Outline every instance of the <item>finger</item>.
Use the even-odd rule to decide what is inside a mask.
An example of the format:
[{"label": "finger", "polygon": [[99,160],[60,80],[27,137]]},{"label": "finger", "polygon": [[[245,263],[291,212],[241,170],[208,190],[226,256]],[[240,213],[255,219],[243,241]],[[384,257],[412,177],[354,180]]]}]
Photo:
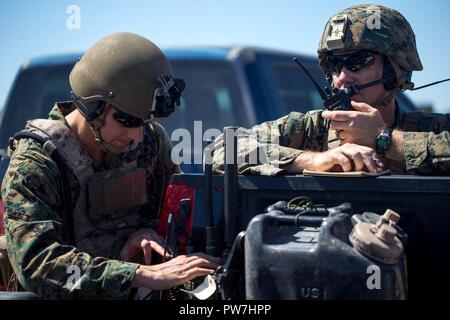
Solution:
[{"label": "finger", "polygon": [[204,258],[208,260],[214,261],[218,263],[220,263],[222,262],[222,258],[218,257],[214,257],[204,253],[200,252],[195,252],[197,253],[193,253],[186,256],[191,257],[197,257]]},{"label": "finger", "polygon": [[201,258],[194,256],[192,256],[180,255],[176,257],[167,262],[169,264],[173,266],[177,265],[182,267],[184,269],[188,269],[192,267],[194,265],[198,265],[198,260],[203,258]]},{"label": "finger", "polygon": [[371,156],[371,158],[375,164],[376,166],[376,171],[378,172],[383,170],[384,169],[384,165],[382,161],[378,158],[378,155],[374,152]]},{"label": "finger", "polygon": [[383,162],[379,159],[378,154],[377,154],[374,152],[371,157],[374,161],[377,166],[377,167],[382,169],[384,166]]},{"label": "finger", "polygon": [[202,258],[197,258],[197,259],[193,261],[188,264],[188,268],[201,267],[203,268],[214,269],[214,270],[220,265],[216,262],[212,261]]},{"label": "finger", "polygon": [[360,152],[369,156],[373,154],[376,154],[375,150],[373,148],[356,144],[352,144],[352,148],[353,147],[359,150]]},{"label": "finger", "polygon": [[351,143],[353,138],[353,134],[351,130],[347,128],[348,129],[340,131],[337,135],[339,139],[340,141],[341,139],[341,144],[350,143]]},{"label": "finger", "polygon": [[367,169],[368,169],[369,172],[377,172],[381,170],[376,163],[372,158],[373,157],[367,157],[367,156],[363,159]]},{"label": "finger", "polygon": [[334,120],[330,122],[330,129],[335,130],[348,130],[348,129],[353,126],[351,125],[353,122],[352,120],[342,121],[334,121]]},{"label": "finger", "polygon": [[371,172],[378,172],[382,170],[384,166],[382,162],[379,160],[378,156],[375,151],[375,150],[369,147],[358,145],[354,145],[353,143],[352,147],[360,151],[360,152],[363,156],[363,160],[367,169]]},{"label": "finger", "polygon": [[343,150],[343,153],[353,161],[354,167],[354,171],[360,171],[364,168],[365,164],[364,159],[363,161],[363,156],[358,150],[352,149],[348,149],[350,150]]},{"label": "finger", "polygon": [[[152,249],[156,251],[160,256],[164,256],[164,245],[153,241],[150,241],[152,245]],[[165,258],[170,258],[173,256],[168,252],[166,252]]]},{"label": "finger", "polygon": [[381,170],[376,164],[370,157],[364,157],[364,161],[365,165],[369,172],[377,172]]},{"label": "finger", "polygon": [[376,109],[369,105],[365,103],[361,102],[359,102],[351,101],[351,104],[354,109],[358,111],[363,112],[369,113],[375,110],[377,110]]},{"label": "finger", "polygon": [[194,269],[187,270],[181,274],[177,275],[176,279],[174,279],[174,283],[169,285],[165,285],[165,287],[169,288],[181,285],[189,281],[198,277],[206,276],[214,273],[214,270],[207,269],[201,268],[192,268]]},{"label": "finger", "polygon": [[345,155],[341,153],[338,153],[334,155],[333,159],[335,164],[337,164],[341,166],[342,167],[342,171],[347,172],[348,172],[352,170],[352,163]]},{"label": "finger", "polygon": [[200,259],[196,261],[192,264],[195,264],[200,267],[212,269],[216,270],[218,266],[219,268],[219,263],[217,263],[217,262],[205,259]]},{"label": "finger", "polygon": [[215,270],[208,269],[196,267],[185,272],[185,282],[197,278],[197,277],[206,276],[215,272]]},{"label": "finger", "polygon": [[[159,243],[152,240],[148,241],[149,240],[143,240],[150,243],[151,249],[152,250],[156,251],[158,255],[160,255],[162,258],[164,255],[164,246]],[[165,254],[165,258],[168,259],[172,258],[172,255],[168,252],[166,250]]]},{"label": "finger", "polygon": [[351,119],[355,116],[353,111],[325,111],[323,112],[322,113],[322,117],[326,119],[337,121],[346,121]]},{"label": "finger", "polygon": [[160,235],[155,232],[157,231],[151,230],[146,234],[145,234],[143,238],[150,241],[154,241],[162,246],[164,246],[165,241],[164,240]]},{"label": "finger", "polygon": [[214,257],[201,252],[195,252],[197,253],[192,253],[186,256],[191,260],[188,261],[193,261],[196,259],[204,259],[212,262],[218,264],[222,264],[223,262],[222,258],[218,257]]},{"label": "finger", "polygon": [[151,242],[147,240],[142,240],[141,243],[141,247],[144,255],[144,259],[146,264],[149,265],[151,264],[151,260],[152,246]]},{"label": "finger", "polygon": [[[152,247],[160,256],[164,256],[164,250],[165,252],[165,259],[172,259],[172,252],[171,254],[170,249],[166,244],[165,242],[161,237],[157,243],[156,241],[155,246],[152,246]],[[164,249],[165,248],[167,249]]]},{"label": "finger", "polygon": [[[381,171],[381,166],[380,168],[379,163],[374,159],[378,159],[375,152],[371,152],[370,154],[365,154],[363,158],[364,163],[369,172],[377,172]],[[380,164],[382,165],[381,161]]]}]

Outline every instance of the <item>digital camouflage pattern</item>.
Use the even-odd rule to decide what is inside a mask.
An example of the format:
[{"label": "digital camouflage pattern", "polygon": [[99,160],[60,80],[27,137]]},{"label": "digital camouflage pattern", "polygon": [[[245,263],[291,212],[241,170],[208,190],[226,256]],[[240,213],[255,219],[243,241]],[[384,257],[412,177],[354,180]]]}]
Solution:
[{"label": "digital camouflage pattern", "polygon": [[[331,51],[336,52],[354,50],[372,50],[386,55],[393,63],[394,67],[399,66],[402,71],[396,69],[397,72],[404,72],[404,77],[408,77],[407,72],[418,71],[423,69],[416,47],[415,35],[408,21],[397,11],[393,9],[378,5],[356,5],[342,11],[330,18],[325,27],[318,49],[319,62],[323,70],[326,71],[325,58],[327,54],[330,50],[327,45],[327,41],[333,32],[339,32],[334,17],[346,15],[348,20],[347,25],[344,31],[343,43],[343,47]],[[378,19],[380,26],[375,25],[376,20],[372,19]]]},{"label": "digital camouflage pattern", "polygon": [[[386,55],[397,74],[397,87],[384,99],[387,101],[394,97],[400,89],[411,89],[414,85],[410,82],[412,71],[423,69],[416,47],[415,35],[409,23],[398,11],[379,5],[356,5],[340,12],[329,19],[319,43],[318,54],[320,64],[324,72],[328,73],[326,55],[357,50],[371,50]],[[258,125],[249,130],[241,128],[238,131],[238,167],[240,173],[275,175],[288,169],[294,159],[304,151],[323,152],[339,146],[340,142],[337,138],[334,130],[328,130],[330,122],[321,117],[322,110],[315,110],[304,114],[293,112],[283,118]],[[383,158],[384,165],[394,173],[434,175],[432,174],[448,175],[450,171],[450,114],[426,114],[419,112],[405,114],[397,107],[394,128],[404,131],[403,148],[406,158],[406,163]],[[223,173],[224,156],[223,137],[221,136],[215,141],[213,161],[213,170],[219,173]]]},{"label": "digital camouflage pattern", "polygon": [[[277,120],[265,122],[250,129],[239,128],[238,133],[238,169],[241,174],[273,175],[285,172],[296,157],[305,151],[323,152],[339,146],[339,141],[336,137],[334,130],[327,130],[329,121],[321,117],[322,110],[314,110],[305,114],[293,112]],[[386,169],[390,169],[394,174],[450,175],[450,114],[434,114],[418,112],[407,113],[401,112],[397,106],[396,121],[393,128],[404,131],[403,146],[406,157],[406,164],[380,157]],[[213,170],[218,173],[224,173],[224,156],[223,135],[215,140],[215,149],[213,159]],[[257,158],[255,154],[266,154]],[[272,154],[278,155],[270,159]]]},{"label": "digital camouflage pattern", "polygon": [[[127,298],[131,290],[131,284],[138,264],[118,261],[118,255],[110,258],[93,256],[79,250],[69,243],[69,232],[64,216],[64,196],[62,180],[56,164],[36,141],[22,138],[11,156],[11,162],[3,180],[2,195],[5,206],[4,224],[9,257],[14,270],[20,282],[26,290],[33,291],[43,298],[58,299],[96,297],[94,298]],[[148,170],[148,205],[142,209],[150,211],[148,223],[156,216],[163,193],[173,173],[179,172],[179,168],[172,163],[170,156],[171,144],[166,132],[160,125],[153,125],[154,130],[144,129],[144,143],[124,157],[127,161],[137,160],[139,164]],[[70,102],[56,104],[50,113],[50,119],[58,120],[67,125],[64,116],[75,108]],[[95,172],[116,168],[123,165],[123,158],[107,155],[103,164],[94,168]],[[75,176],[69,170],[69,182],[72,193],[72,203],[75,203],[80,191],[80,186]],[[74,274],[74,266],[79,267],[80,273],[79,289],[75,289],[69,277]],[[155,159],[156,153],[161,161]]]}]

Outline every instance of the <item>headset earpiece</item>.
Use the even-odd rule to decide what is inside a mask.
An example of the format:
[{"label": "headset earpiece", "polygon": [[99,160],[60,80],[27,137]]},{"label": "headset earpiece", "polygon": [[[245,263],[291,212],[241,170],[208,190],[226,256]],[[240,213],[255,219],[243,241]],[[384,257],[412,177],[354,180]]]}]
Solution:
[{"label": "headset earpiece", "polygon": [[92,121],[103,113],[107,104],[106,101],[98,100],[90,102],[85,102],[80,99],[74,95],[72,93],[72,99],[77,108],[87,121]]}]

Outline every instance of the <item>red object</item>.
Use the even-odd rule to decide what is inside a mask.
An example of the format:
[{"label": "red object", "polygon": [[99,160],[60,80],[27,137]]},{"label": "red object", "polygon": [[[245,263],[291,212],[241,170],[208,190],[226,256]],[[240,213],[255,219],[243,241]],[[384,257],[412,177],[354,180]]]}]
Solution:
[{"label": "red object", "polygon": [[[173,213],[175,218],[172,223],[176,223],[179,213],[180,204],[180,200],[185,199],[190,199],[190,212],[189,217],[186,222],[185,220],[183,225],[189,237],[193,236],[192,235],[192,225],[193,219],[194,205],[195,189],[188,186],[184,184],[170,184],[166,190],[164,203],[162,208],[157,232],[160,236],[165,237],[167,232],[167,225],[169,214]],[[186,235],[180,235],[179,242],[179,253],[184,253],[187,239]]]}]

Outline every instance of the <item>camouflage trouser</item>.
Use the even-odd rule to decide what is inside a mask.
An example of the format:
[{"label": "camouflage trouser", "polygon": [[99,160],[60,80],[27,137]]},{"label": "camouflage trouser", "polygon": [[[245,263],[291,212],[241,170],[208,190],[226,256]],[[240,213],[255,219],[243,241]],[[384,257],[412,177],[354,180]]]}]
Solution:
[{"label": "camouflage trouser", "polygon": [[7,252],[6,247],[6,240],[4,235],[0,235],[0,285],[2,284],[5,286],[7,291],[20,291],[21,287],[15,274],[9,261]]}]

